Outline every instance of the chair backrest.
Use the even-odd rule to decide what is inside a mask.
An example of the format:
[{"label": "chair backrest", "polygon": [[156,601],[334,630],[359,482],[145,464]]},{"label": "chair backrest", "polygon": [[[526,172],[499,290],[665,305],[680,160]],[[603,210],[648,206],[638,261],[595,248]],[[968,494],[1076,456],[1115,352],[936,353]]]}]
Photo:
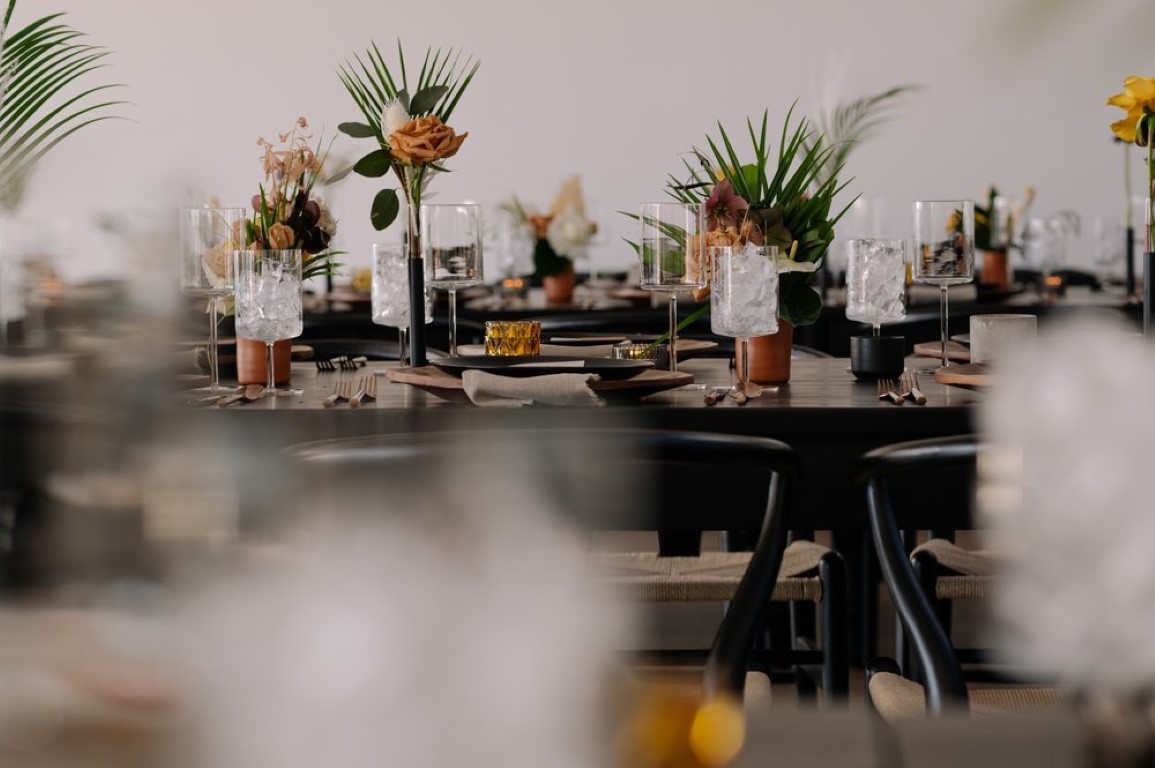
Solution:
[{"label": "chair backrest", "polygon": [[[470,432],[388,435],[307,443],[288,448],[288,456],[305,470],[339,474],[338,483],[368,477],[384,483],[387,476],[411,476],[420,469],[428,469],[438,456],[482,445],[489,454],[503,455],[500,444],[514,442],[529,446],[541,479],[563,502],[564,512],[581,525],[592,530],[753,530],[761,532],[748,569],[720,627],[707,663],[706,682],[708,693],[727,692],[740,695],[744,686],[747,661],[766,616],[787,540],[786,496],[788,479],[800,470],[796,455],[787,444],[768,438],[685,432],[624,429],[598,430]],[[586,493],[592,487],[601,489],[603,493]]]},{"label": "chair backrest", "polygon": [[[964,504],[940,504],[940,501],[960,501],[960,494],[947,490],[948,474],[969,486],[972,481],[979,445],[973,436],[964,436],[906,442],[882,447],[867,453],[859,464],[858,481],[865,484],[872,536],[885,583],[926,678],[927,712],[938,714],[948,707],[966,703],[967,697],[961,666],[945,631],[936,618],[928,598],[921,588],[902,541],[900,530],[959,529],[972,527],[968,494],[963,494]],[[897,500],[895,490],[904,480],[916,487],[917,496]]]}]

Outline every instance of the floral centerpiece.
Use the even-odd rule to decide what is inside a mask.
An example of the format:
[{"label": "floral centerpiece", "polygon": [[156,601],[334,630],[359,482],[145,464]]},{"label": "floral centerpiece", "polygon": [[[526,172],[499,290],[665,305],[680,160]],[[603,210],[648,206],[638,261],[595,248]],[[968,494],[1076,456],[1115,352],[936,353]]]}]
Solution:
[{"label": "floral centerpiece", "polygon": [[[683,179],[671,175],[667,187],[669,193],[681,202],[705,204],[707,227],[701,259],[709,246],[754,244],[780,247],[780,271],[779,317],[795,327],[815,323],[823,303],[814,286],[814,274],[834,237],[834,226],[850,206],[832,211],[834,198],[846,187],[837,180],[841,165],[829,170],[825,165],[835,148],[824,143],[804,117],[794,122],[792,107],[784,121],[777,153],[773,153],[768,140],[768,113],[763,114],[760,130],[748,119],[747,125],[754,162],[742,162],[726,130],[719,124],[719,140],[707,136],[708,152],[695,148],[690,152],[695,161],[683,160],[688,176]],[[815,183],[825,171],[827,179]]]},{"label": "floral centerpiece", "polygon": [[[420,206],[426,188],[436,174],[448,171],[442,162],[456,154],[469,134],[456,132],[447,122],[481,64],[469,58],[462,64],[460,52],[428,49],[411,90],[402,47],[398,42],[398,68],[395,76],[376,44],[340,68],[339,77],[365,120],[339,124],[339,130],[352,138],[372,139],[377,146],[344,172],[333,178],[334,182],[350,171],[372,179],[394,174],[407,206],[407,240],[410,258],[410,304],[414,317],[410,324],[412,365],[425,365],[424,272],[420,241]],[[396,190],[388,187],[376,193],[370,209],[370,221],[379,232],[392,224],[400,211],[400,199]]]},{"label": "floral centerpiece", "polygon": [[568,279],[569,292],[572,296],[574,260],[584,256],[586,247],[597,231],[597,225],[587,215],[579,177],[575,175],[565,180],[559,192],[547,212],[541,214],[514,197],[502,207],[518,225],[525,228],[534,242],[533,258],[534,266],[533,278],[543,280],[549,289],[549,278]]},{"label": "floral centerpiece", "polygon": [[113,84],[93,85],[84,82],[85,78],[102,67],[109,53],[107,49],[79,42],[82,33],[60,22],[61,13],[44,16],[13,32],[9,30],[17,0],[8,0],[0,28],[0,127],[0,208],[13,211],[22,200],[29,178],[42,158],[61,141],[82,128],[115,117],[107,113],[109,108],[126,102],[102,100],[107,91],[118,86]]},{"label": "floral centerpiece", "polygon": [[302,279],[331,274],[339,265],[332,260],[339,253],[330,249],[330,244],[337,231],[337,223],[325,201],[313,189],[322,177],[327,151],[310,147],[311,134],[305,117],[299,117],[290,132],[278,135],[279,143],[275,144],[263,138],[258,138],[258,145],[263,149],[262,164],[265,179],[251,203],[253,213],[246,225],[246,242],[250,249],[303,250]]},{"label": "floral centerpiece", "polygon": [[1155,251],[1155,79],[1129,75],[1124,82],[1124,91],[1109,98],[1106,104],[1126,110],[1126,115],[1111,125],[1111,131],[1122,141],[1135,144],[1146,149],[1146,161],[1148,166],[1146,239],[1146,249],[1148,253]]},{"label": "floral centerpiece", "polygon": [[[277,144],[260,137],[257,142],[262,150],[261,163],[264,177],[251,201],[251,214],[244,224],[244,242],[249,250],[302,250],[302,279],[331,275],[340,265],[334,259],[341,253],[330,248],[330,244],[337,231],[337,223],[325,201],[315,192],[315,186],[322,179],[327,152],[319,139],[315,150],[310,144],[312,137],[306,118],[300,116],[288,133],[277,134]],[[260,383],[266,380],[264,343],[238,338],[237,345],[238,383]],[[275,380],[280,384],[289,380],[291,341],[285,340],[274,345]],[[227,255],[209,253],[205,262],[214,270],[229,266]],[[220,247],[228,248],[230,242],[226,240]],[[231,300],[226,311],[232,311]]]}]

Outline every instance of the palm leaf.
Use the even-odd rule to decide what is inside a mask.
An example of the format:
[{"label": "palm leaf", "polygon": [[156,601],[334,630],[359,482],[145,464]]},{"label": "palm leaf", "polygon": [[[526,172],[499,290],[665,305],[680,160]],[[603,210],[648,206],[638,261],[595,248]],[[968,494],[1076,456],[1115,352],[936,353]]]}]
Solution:
[{"label": "palm leaf", "polygon": [[[55,13],[35,20],[8,37],[0,37],[0,206],[11,209],[18,205],[27,181],[46,154],[67,138],[85,127],[116,117],[109,110],[127,102],[103,99],[103,92],[122,86],[113,84],[76,88],[90,75],[104,66],[103,62],[110,53],[108,49],[79,42],[84,37],[82,33],[58,21],[65,14]],[[15,9],[16,0],[9,0],[4,18],[6,29]]]},{"label": "palm leaf", "polygon": [[[819,178],[824,181],[834,175],[834,168],[844,166],[854,148],[871,137],[884,122],[892,117],[894,112],[899,106],[901,97],[920,88],[913,85],[899,85],[872,95],[865,96],[837,105],[832,112],[820,114],[817,122],[821,132],[821,140],[834,149],[821,170]],[[817,142],[819,137],[813,136],[808,141]]]}]

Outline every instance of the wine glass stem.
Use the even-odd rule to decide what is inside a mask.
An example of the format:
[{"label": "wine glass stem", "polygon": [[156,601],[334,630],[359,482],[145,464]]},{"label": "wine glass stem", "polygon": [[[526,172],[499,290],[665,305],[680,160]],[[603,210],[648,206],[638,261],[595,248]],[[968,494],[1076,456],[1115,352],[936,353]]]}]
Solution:
[{"label": "wine glass stem", "polygon": [[408,367],[407,344],[408,327],[401,327],[398,329],[399,341],[399,364],[403,367]]},{"label": "wine glass stem", "polygon": [[749,337],[738,337],[739,350],[737,356],[737,367],[738,385],[741,391],[745,392],[747,390],[749,381]]},{"label": "wine glass stem", "polygon": [[218,299],[214,296],[210,296],[208,302],[209,332],[207,353],[210,378],[210,386],[212,390],[220,389],[218,356],[218,331],[217,327]]},{"label": "wine glass stem", "polygon": [[949,365],[947,349],[948,341],[948,286],[940,286],[940,320],[941,342],[941,364],[944,368]]},{"label": "wine glass stem", "polygon": [[273,342],[266,342],[267,352],[267,381],[266,390],[269,395],[274,394],[275,390],[274,352],[274,347]]},{"label": "wine glass stem", "polygon": [[457,311],[456,290],[452,288],[449,291],[449,357],[458,357],[457,346]]},{"label": "wine glass stem", "polygon": [[873,334],[875,338],[880,337],[881,333],[881,328],[880,324],[875,323],[873,326]]},{"label": "wine glass stem", "polygon": [[676,371],[677,357],[676,341],[678,317],[677,308],[677,294],[670,291],[668,304],[669,308],[669,370],[672,372]]}]

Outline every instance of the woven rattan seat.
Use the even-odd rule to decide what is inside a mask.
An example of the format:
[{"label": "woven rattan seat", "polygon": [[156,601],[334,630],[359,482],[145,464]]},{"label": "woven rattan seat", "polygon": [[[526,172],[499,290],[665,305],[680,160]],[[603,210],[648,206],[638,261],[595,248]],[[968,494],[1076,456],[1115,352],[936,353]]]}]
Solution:
[{"label": "woven rattan seat", "polygon": [[997,575],[1006,559],[1001,553],[985,550],[971,550],[965,549],[945,539],[934,538],[914,549],[914,554],[925,552],[933,555],[939,566],[940,574],[935,583],[935,597],[940,600],[973,599],[985,599],[991,597],[997,581]]},{"label": "woven rattan seat", "polygon": [[[706,552],[696,557],[664,557],[648,552],[601,552],[590,555],[596,573],[602,580],[612,598],[625,601],[679,602],[687,601],[726,601],[732,599],[750,560],[750,553]],[[819,561],[830,549],[809,541],[797,541],[790,544],[785,551],[772,599],[778,601],[821,601],[822,585],[818,575]]]},{"label": "woven rattan seat", "polygon": [[[1053,688],[1033,686],[1009,686],[1005,687],[973,687],[968,689],[969,708],[972,715],[987,716],[1044,715],[1062,711],[1067,706],[1067,699],[1061,691]],[[869,694],[876,709],[889,722],[904,719],[924,717],[926,713],[924,686],[898,675],[887,672],[879,672],[872,675],[869,682]]]}]

